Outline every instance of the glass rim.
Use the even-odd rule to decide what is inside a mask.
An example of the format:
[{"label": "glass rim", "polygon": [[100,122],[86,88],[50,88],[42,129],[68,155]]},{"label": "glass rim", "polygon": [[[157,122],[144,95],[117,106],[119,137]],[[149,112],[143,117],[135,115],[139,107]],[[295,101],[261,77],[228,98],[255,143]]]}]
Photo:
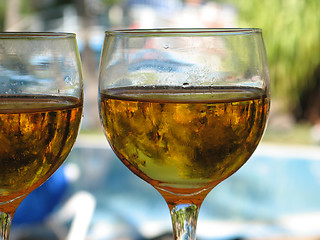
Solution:
[{"label": "glass rim", "polygon": [[263,29],[257,28],[156,28],[152,29],[121,29],[109,30],[105,31],[105,35],[108,36],[151,36],[189,36],[196,35],[201,36],[230,35],[239,35],[248,34],[261,33]]},{"label": "glass rim", "polygon": [[60,32],[0,32],[0,39],[58,39],[71,38],[75,38],[76,36],[76,34],[74,33]]}]

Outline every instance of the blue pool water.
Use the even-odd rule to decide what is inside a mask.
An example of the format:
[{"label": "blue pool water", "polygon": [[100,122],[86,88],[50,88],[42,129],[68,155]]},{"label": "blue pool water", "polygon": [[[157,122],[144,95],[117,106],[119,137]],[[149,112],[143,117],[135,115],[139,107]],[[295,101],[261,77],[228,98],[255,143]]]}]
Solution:
[{"label": "blue pool water", "polygon": [[[287,236],[300,235],[320,235],[320,195],[318,191],[320,187],[320,151],[317,147],[283,146],[277,146],[262,144],[251,158],[239,171],[212,190],[205,200],[200,212],[198,224],[198,239],[231,239],[238,236],[242,237],[273,236],[283,235]],[[95,208],[87,234],[92,239],[112,239],[125,237],[130,239],[153,238],[171,232],[171,227],[169,211],[162,197],[150,186],[130,172],[117,158],[108,146],[105,140],[97,141],[78,141],[64,166],[72,166],[79,175],[77,180],[69,184],[64,201],[69,199],[78,192],[84,191],[93,196],[96,202]],[[63,200],[59,207],[63,207]]]}]

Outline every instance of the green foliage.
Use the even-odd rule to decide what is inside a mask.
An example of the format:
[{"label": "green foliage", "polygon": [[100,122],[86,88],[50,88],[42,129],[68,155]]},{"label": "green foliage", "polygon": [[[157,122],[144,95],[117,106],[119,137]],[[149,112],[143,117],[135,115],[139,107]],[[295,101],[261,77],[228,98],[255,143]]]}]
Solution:
[{"label": "green foliage", "polygon": [[107,5],[107,6],[111,6],[116,4],[120,4],[124,2],[124,0],[103,0],[101,1]]},{"label": "green foliage", "polygon": [[4,31],[4,27],[5,15],[6,7],[6,3],[7,2],[3,1],[0,0],[0,31]]},{"label": "green foliage", "polygon": [[[0,31],[5,31],[5,23],[7,11],[7,5],[10,0],[0,0]],[[31,13],[36,10],[33,8],[33,4],[32,0],[20,0],[19,13],[23,16]]]},{"label": "green foliage", "polygon": [[315,69],[320,66],[320,0],[269,0],[265,1],[257,0],[227,0],[223,1],[236,6],[239,12],[239,27],[257,27],[263,29],[263,34],[267,51],[269,63],[272,92],[272,96],[276,98],[281,98],[290,111],[298,105],[301,95],[306,89],[315,86]]}]

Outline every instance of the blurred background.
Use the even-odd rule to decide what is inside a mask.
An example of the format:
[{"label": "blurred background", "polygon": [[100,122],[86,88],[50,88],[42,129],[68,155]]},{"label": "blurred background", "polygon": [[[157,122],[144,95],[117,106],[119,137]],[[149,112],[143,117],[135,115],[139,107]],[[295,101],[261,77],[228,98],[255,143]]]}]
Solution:
[{"label": "blurred background", "polygon": [[80,134],[75,147],[64,165],[51,179],[24,202],[16,215],[12,232],[12,239],[156,239],[171,238],[171,227],[169,212],[164,201],[158,193],[131,173],[116,159],[103,135],[98,116],[97,99],[98,73],[99,61],[105,30],[127,28],[196,27],[262,27],[269,63],[272,93],[272,101],[269,125],[263,140],[253,157],[240,171],[213,190],[205,201],[201,210],[198,223],[198,239],[320,239],[320,151],[320,0],[213,0],[28,0],[0,0],[0,31],[60,31],[76,33],[81,56],[85,88],[85,111]]}]

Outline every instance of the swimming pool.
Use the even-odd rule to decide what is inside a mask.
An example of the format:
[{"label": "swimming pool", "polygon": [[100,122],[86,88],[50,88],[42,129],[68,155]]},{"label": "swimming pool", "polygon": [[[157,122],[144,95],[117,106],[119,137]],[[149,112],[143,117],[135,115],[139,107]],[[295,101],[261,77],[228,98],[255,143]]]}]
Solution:
[{"label": "swimming pool", "polygon": [[[198,222],[197,233],[198,239],[233,239],[237,237],[263,237],[320,235],[320,195],[317,190],[320,189],[320,148],[316,147],[294,146],[282,146],[266,144],[261,144],[251,158],[239,171],[216,187],[206,198],[201,209]],[[67,169],[70,165],[78,177],[76,181],[69,184],[65,199],[69,198],[76,193],[84,191],[93,196],[96,202],[95,208],[88,231],[88,239],[114,239],[118,238],[139,239],[148,239],[171,233],[171,225],[169,211],[161,195],[150,186],[130,172],[117,158],[111,150],[104,138],[94,139],[80,137],[64,165]]]}]

